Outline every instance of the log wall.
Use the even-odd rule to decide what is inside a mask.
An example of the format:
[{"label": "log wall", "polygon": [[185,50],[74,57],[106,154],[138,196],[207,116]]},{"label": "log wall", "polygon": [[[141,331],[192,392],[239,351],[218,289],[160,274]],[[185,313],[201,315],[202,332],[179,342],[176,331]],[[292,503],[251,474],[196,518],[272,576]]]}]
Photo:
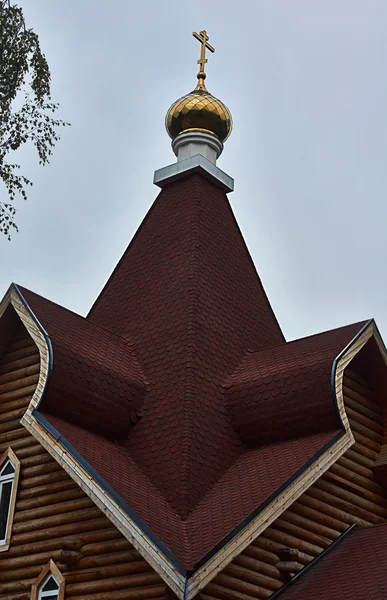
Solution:
[{"label": "log wall", "polygon": [[[387,497],[372,470],[383,442],[383,417],[381,408],[372,393],[367,381],[347,367],[344,374],[344,400],[346,412],[356,443],[339,459],[269,527],[204,588],[200,595],[202,600],[251,600],[268,598],[291,577],[327,548],[353,523],[362,526],[387,522]],[[290,563],[279,559],[284,548],[293,549],[295,558]]]},{"label": "log wall", "polygon": [[[0,455],[10,446],[22,464],[21,468],[10,547],[8,551],[0,553],[0,600],[29,600],[32,584],[49,561],[53,559],[65,577],[66,583],[65,597],[77,600],[112,600],[165,598],[167,593],[165,584],[160,577],[35,439],[20,424],[20,420],[32,396],[39,377],[39,356],[37,347],[25,331],[10,345],[0,361]],[[76,564],[68,565],[76,559]]]}]

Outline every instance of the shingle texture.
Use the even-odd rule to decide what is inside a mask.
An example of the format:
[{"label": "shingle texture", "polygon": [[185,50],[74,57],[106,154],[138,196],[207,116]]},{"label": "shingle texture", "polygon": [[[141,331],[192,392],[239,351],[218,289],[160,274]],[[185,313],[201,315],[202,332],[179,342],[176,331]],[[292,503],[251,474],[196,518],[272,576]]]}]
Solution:
[{"label": "shingle texture", "polygon": [[44,415],[174,554],[182,568],[191,569],[218,544],[282,489],[342,431],[330,385],[333,360],[361,329],[361,323],[286,344],[223,191],[197,174],[164,187],[86,319],[82,318],[26,290],[21,291],[52,340],[54,358],[52,374],[40,408]]},{"label": "shingle texture", "polygon": [[281,596],[281,600],[381,600],[387,598],[387,555],[386,551],[387,537],[387,524],[359,529],[351,533],[326,556],[314,566]]}]

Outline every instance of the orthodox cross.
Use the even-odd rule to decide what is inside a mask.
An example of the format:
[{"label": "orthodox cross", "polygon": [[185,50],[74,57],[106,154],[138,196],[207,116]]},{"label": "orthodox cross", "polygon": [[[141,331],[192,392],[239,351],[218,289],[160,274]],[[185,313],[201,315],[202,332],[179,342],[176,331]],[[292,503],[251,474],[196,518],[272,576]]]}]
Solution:
[{"label": "orthodox cross", "polygon": [[201,52],[200,59],[196,62],[200,65],[200,69],[198,75],[198,79],[204,80],[206,76],[204,69],[205,65],[208,61],[205,57],[206,49],[210,50],[212,53],[216,50],[208,42],[209,38],[206,31],[202,30],[199,34],[194,31],[192,35],[201,43]]}]

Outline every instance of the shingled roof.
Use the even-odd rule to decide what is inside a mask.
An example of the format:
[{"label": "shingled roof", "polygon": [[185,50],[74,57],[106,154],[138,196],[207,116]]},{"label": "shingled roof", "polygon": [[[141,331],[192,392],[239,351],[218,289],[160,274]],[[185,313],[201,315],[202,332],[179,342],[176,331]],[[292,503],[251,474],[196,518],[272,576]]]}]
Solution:
[{"label": "shingled roof", "polygon": [[380,600],[387,597],[387,554],[385,549],[387,542],[387,523],[376,526],[356,529],[349,534],[328,554],[314,565],[291,587],[280,595],[281,600],[342,600],[371,600]]},{"label": "shingled roof", "polygon": [[50,337],[53,349],[53,369],[38,412],[84,460],[84,466],[103,479],[108,490],[113,490],[138,519],[174,556],[182,569],[191,570],[273,499],[344,432],[330,383],[334,359],[361,330],[363,322],[286,344],[255,269],[224,192],[197,173],[164,187],[86,319],[22,288],[18,289]]}]

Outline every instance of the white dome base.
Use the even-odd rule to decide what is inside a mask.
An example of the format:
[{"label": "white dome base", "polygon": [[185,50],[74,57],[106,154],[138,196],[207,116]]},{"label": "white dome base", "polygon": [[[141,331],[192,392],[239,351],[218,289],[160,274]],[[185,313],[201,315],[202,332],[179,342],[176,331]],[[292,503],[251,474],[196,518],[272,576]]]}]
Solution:
[{"label": "white dome base", "polygon": [[176,156],[178,162],[199,154],[203,156],[208,160],[214,164],[222,152],[223,148],[222,142],[214,135],[199,131],[188,131],[178,135],[172,142],[172,148]]}]

